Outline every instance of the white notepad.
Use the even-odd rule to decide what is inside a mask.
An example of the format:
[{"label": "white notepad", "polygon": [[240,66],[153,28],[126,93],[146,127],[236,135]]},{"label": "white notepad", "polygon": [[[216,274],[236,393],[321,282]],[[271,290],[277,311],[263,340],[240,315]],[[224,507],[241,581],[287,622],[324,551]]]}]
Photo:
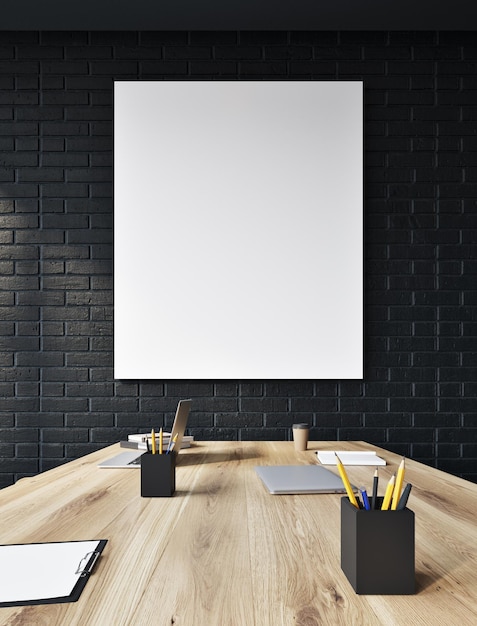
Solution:
[{"label": "white notepad", "polygon": [[320,462],[325,465],[336,465],[336,459],[335,452],[341,461],[343,465],[363,465],[379,466],[386,465],[386,461],[380,457],[373,451],[316,451],[316,454]]}]

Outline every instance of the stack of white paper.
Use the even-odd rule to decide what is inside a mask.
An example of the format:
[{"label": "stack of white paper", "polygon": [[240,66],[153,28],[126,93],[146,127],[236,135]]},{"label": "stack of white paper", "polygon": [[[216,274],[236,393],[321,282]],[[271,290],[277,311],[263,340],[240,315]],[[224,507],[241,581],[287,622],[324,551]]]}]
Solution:
[{"label": "stack of white paper", "polygon": [[339,458],[343,465],[370,465],[375,466],[386,465],[386,461],[380,457],[373,451],[315,451],[320,462],[325,465],[336,465],[336,458],[335,453]]}]

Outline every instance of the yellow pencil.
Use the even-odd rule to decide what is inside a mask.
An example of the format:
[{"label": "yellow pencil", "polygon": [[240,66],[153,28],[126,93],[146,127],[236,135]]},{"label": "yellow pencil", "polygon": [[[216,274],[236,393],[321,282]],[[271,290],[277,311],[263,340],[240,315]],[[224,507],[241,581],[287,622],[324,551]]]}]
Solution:
[{"label": "yellow pencil", "polygon": [[359,509],[359,506],[346,473],[345,469],[341,461],[335,452],[337,467],[339,472],[347,493],[348,497],[350,501],[355,507]]},{"label": "yellow pencil", "polygon": [[163,429],[161,426],[159,436],[159,454],[163,454]]},{"label": "yellow pencil", "polygon": [[405,459],[403,458],[399,466],[396,478],[396,481],[393,493],[392,503],[391,506],[391,510],[396,510],[398,505],[401,494],[404,476],[405,470]]},{"label": "yellow pencil", "polygon": [[153,428],[151,431],[151,438],[152,454],[156,454],[156,445],[155,432]]},{"label": "yellow pencil", "polygon": [[391,500],[394,488],[395,482],[395,476],[393,473],[393,475],[389,481],[386,489],[384,499],[382,505],[381,510],[388,510]]}]

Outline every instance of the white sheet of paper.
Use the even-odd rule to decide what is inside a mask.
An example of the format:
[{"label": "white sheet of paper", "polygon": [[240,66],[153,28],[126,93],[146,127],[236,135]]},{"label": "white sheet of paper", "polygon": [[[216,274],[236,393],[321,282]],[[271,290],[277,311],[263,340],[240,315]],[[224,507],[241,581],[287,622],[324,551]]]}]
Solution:
[{"label": "white sheet of paper", "polygon": [[[97,549],[99,541],[86,541],[9,545],[0,546],[0,602],[18,602],[47,599],[67,596],[71,593],[81,574],[76,572],[83,558],[89,553]],[[82,561],[82,567],[86,565],[87,561]]]},{"label": "white sheet of paper", "polygon": [[[386,461],[371,451],[336,451],[336,453],[343,464],[344,465],[371,465],[373,466],[386,465]],[[320,462],[325,465],[336,465],[335,451],[317,451],[316,453]]]}]

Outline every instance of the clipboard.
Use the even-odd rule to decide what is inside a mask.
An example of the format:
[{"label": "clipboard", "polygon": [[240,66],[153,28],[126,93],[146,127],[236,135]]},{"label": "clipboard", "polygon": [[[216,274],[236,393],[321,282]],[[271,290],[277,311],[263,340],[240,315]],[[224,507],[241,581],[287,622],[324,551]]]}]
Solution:
[{"label": "clipboard", "polygon": [[0,607],[5,607],[74,602],[78,600],[105,545],[108,540],[92,540],[90,541],[80,541],[0,545]]}]

